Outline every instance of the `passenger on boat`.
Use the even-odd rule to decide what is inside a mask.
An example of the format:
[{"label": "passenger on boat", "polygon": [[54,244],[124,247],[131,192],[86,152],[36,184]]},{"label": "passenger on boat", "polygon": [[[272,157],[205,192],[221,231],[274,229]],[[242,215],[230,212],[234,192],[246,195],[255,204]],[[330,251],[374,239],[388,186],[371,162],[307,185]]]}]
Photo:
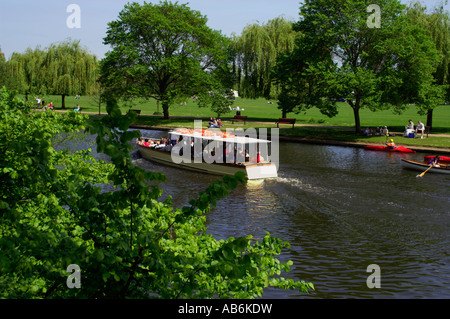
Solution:
[{"label": "passenger on boat", "polygon": [[145,139],[143,143],[141,144],[146,147],[150,147],[151,145],[151,144],[148,139]]},{"label": "passenger on boat", "polygon": [[165,143],[161,140],[162,141],[156,141],[154,147],[152,148],[157,149],[162,149],[166,147]]},{"label": "passenger on boat", "polygon": [[395,149],[396,146],[393,139],[389,139],[391,140],[387,143],[387,147],[390,149]]},{"label": "passenger on boat", "polygon": [[438,155],[434,157],[429,160],[427,164],[429,165],[433,165],[435,167],[440,167],[439,164],[439,157]]}]

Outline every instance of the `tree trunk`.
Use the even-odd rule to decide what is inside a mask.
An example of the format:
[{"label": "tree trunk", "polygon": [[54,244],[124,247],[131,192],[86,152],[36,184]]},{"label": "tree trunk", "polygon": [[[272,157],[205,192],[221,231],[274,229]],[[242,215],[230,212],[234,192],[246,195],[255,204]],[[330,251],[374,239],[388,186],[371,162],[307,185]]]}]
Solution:
[{"label": "tree trunk", "polygon": [[282,109],[282,118],[287,118],[287,113],[285,109]]},{"label": "tree trunk", "polygon": [[65,94],[62,94],[62,109],[65,109]]},{"label": "tree trunk", "polygon": [[431,110],[428,110],[427,117],[427,121],[426,126],[430,127],[429,128],[429,131],[431,131],[432,127],[433,111],[433,109],[429,109]]},{"label": "tree trunk", "polygon": [[360,119],[359,112],[359,107],[355,105],[356,106],[352,106],[354,115],[355,123],[355,134],[359,134],[361,131]]},{"label": "tree trunk", "polygon": [[164,116],[163,118],[165,119],[169,119],[169,102],[167,101],[162,101],[163,112]]}]

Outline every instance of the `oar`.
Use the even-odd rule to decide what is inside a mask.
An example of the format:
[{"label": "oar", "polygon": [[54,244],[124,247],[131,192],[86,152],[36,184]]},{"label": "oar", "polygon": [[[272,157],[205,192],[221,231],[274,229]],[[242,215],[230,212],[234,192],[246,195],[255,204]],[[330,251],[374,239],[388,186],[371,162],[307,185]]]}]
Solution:
[{"label": "oar", "polygon": [[429,165],[431,166],[426,170],[420,174],[416,176],[416,178],[421,177],[423,177],[427,171],[431,169],[433,165]]}]

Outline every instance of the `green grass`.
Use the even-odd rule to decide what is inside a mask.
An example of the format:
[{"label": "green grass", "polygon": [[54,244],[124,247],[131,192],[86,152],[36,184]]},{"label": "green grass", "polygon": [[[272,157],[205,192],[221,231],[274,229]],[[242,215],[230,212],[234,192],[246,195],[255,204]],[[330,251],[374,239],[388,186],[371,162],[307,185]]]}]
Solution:
[{"label": "green grass", "polygon": [[[297,124],[314,125],[314,127],[304,126],[291,129],[289,125],[283,125],[280,134],[304,137],[310,137],[372,143],[385,143],[385,137],[366,137],[355,135],[353,130],[354,124],[353,110],[345,103],[338,103],[339,114],[331,119],[322,114],[315,108],[297,114],[289,113],[287,117],[296,118]],[[193,100],[187,98],[186,105],[174,104],[169,109],[171,120],[163,120],[161,116],[144,116],[154,114],[157,110],[156,101],[140,99],[132,102],[132,108],[141,110],[141,114],[138,118],[136,124],[151,126],[170,127],[193,127],[193,121],[191,117],[196,117],[206,119],[217,116],[208,108],[199,108]],[[266,99],[247,99],[237,98],[233,107],[239,106],[243,110],[240,115],[246,115],[249,121],[254,121],[259,123],[249,122],[245,126],[241,121],[233,124],[228,119],[234,117],[235,111],[222,115],[224,128],[277,127],[272,123],[281,117],[281,112],[277,107],[276,100],[270,105]],[[419,116],[416,107],[412,105],[400,115],[388,110],[375,112],[365,109],[360,110],[361,128],[370,127],[387,126],[391,132],[402,132],[409,119],[416,123],[419,119],[426,124],[426,116]],[[433,131],[429,138],[424,140],[406,138],[396,135],[396,144],[413,145],[422,145],[442,147],[450,147],[450,139],[446,137],[436,137],[432,134],[450,134],[450,105],[441,105],[434,109],[433,124]],[[84,112],[99,113],[98,102],[86,95],[77,100],[72,96],[66,96],[66,109],[73,109],[78,102],[82,108]],[[48,96],[44,98],[48,102],[52,101],[57,111],[61,109],[61,96]],[[122,102],[121,109],[125,112],[131,107]],[[102,105],[100,112],[105,113],[105,106]],[[205,120],[202,125],[208,125]],[[161,105],[158,112],[162,112]],[[184,119],[176,117],[189,117]]]}]

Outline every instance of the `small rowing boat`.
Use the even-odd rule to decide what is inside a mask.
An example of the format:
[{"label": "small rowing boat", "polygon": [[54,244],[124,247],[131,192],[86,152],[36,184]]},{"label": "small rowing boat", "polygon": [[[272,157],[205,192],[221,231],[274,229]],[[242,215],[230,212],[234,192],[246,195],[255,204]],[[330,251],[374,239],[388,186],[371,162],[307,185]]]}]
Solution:
[{"label": "small rowing boat", "polygon": [[412,150],[404,147],[402,146],[397,147],[393,149],[390,148],[386,146],[374,145],[367,145],[363,148],[367,150],[382,151],[397,152],[410,153],[414,153],[416,152]]},{"label": "small rowing boat", "polygon": [[[419,162],[406,159],[401,159],[401,163],[404,168],[416,170],[420,171],[424,171],[431,167],[426,163]],[[450,165],[446,164],[442,164],[440,162],[438,166],[434,166],[427,172],[435,173],[450,174]]]}]

